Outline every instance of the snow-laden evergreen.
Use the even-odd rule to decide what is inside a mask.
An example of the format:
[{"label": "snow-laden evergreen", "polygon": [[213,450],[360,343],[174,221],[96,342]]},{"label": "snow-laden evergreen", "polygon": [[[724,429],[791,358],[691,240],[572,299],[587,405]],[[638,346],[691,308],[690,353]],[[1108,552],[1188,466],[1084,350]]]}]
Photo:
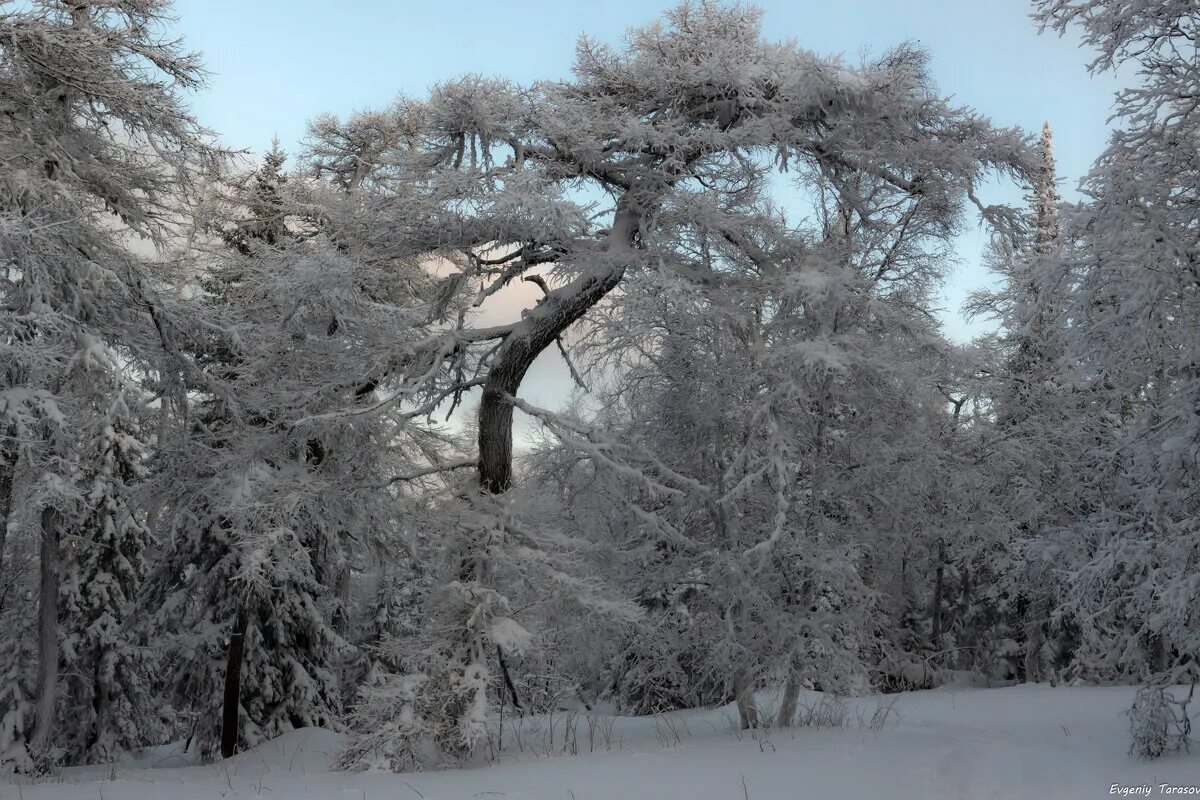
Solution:
[{"label": "snow-laden evergreen", "polygon": [[1052,535],[1045,557],[1069,564],[1063,608],[1087,620],[1081,627],[1080,669],[1090,675],[1152,681],[1159,686],[1200,678],[1200,630],[1194,613],[1200,601],[1197,567],[1200,563],[1200,502],[1196,454],[1200,449],[1198,343],[1197,174],[1184,142],[1195,141],[1200,120],[1189,98],[1200,78],[1195,59],[1198,18],[1191,4],[1170,2],[1132,6],[1120,2],[1038,2],[1039,20],[1050,28],[1079,30],[1099,52],[1093,71],[1128,65],[1136,83],[1117,97],[1117,129],[1084,184],[1085,199],[1063,216],[1063,246],[1058,258],[1047,261],[1043,280],[1063,287],[1067,353],[1060,365],[1067,382],[1087,403],[1079,412],[1092,420],[1074,442],[1080,456],[1073,467],[1076,514]]},{"label": "snow-laden evergreen", "polygon": [[343,241],[346,226],[361,225],[365,201],[302,179],[284,180],[282,152],[273,150],[248,185],[202,220],[220,236],[188,258],[213,265],[202,285],[204,312],[214,325],[212,337],[198,357],[212,383],[170,422],[160,481],[167,490],[162,528],[166,541],[150,605],[156,626],[170,634],[177,663],[170,684],[179,706],[195,716],[192,730],[203,752],[214,752],[219,740],[225,755],[298,727],[340,725],[346,675],[356,648],[348,639],[348,591],[353,571],[366,572],[383,548],[395,548],[406,506],[400,494],[408,474],[446,449],[445,437],[393,405],[380,410],[379,396],[393,389],[387,370],[401,339],[417,337],[429,313],[418,292],[428,281],[413,264],[353,240]]},{"label": "snow-laden evergreen", "polygon": [[[103,3],[36,2],[5,8],[0,16],[0,92],[5,112],[0,126],[2,250],[6,267],[2,289],[4,309],[3,461],[0,465],[4,530],[17,509],[31,509],[20,519],[40,540],[37,630],[11,628],[4,636],[19,643],[5,653],[23,654],[23,637],[37,636],[36,660],[23,660],[29,670],[36,662],[35,708],[22,713],[4,709],[0,717],[25,721],[26,746],[13,741],[5,752],[18,754],[18,768],[29,767],[23,752],[53,762],[66,733],[57,716],[71,706],[59,702],[65,628],[60,623],[67,611],[60,603],[61,584],[80,567],[69,543],[108,535],[78,528],[99,524],[89,485],[113,451],[94,442],[109,421],[121,370],[139,371],[150,380],[164,379],[174,335],[171,311],[158,304],[153,266],[135,252],[134,240],[164,244],[180,197],[211,153],[202,133],[185,109],[178,93],[201,82],[197,59],[163,36],[160,23],[170,6],[159,0],[116,0]],[[101,693],[118,703],[123,702],[108,673],[128,644],[96,630],[84,668],[99,676]],[[128,729],[114,740],[112,727],[101,732],[104,747],[129,745]],[[117,719],[101,700],[101,725],[120,727],[134,721]],[[112,635],[122,638],[128,631],[118,623]],[[15,686],[4,694],[17,703]],[[83,570],[107,569],[84,562]]]},{"label": "snow-laden evergreen", "polygon": [[84,509],[74,533],[62,542],[67,552],[62,594],[64,659],[70,668],[64,700],[71,724],[65,732],[69,759],[103,763],[161,737],[166,730],[161,709],[146,702],[152,690],[152,675],[159,665],[153,647],[138,638],[135,608],[144,584],[146,550],[153,545],[152,534],[134,492],[141,487],[146,473],[146,445],[138,419],[146,414],[133,400],[136,389],[116,385],[94,436],[95,454],[86,460],[91,471],[84,479]]}]

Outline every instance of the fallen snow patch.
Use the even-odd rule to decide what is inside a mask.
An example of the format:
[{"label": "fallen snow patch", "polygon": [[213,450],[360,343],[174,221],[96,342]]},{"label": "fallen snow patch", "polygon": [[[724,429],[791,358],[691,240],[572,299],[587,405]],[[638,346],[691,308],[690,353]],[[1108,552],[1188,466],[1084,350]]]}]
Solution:
[{"label": "fallen snow patch", "polygon": [[[161,749],[113,769],[75,769],[52,781],[0,787],[3,800],[189,800],[261,798],[276,800],[617,800],[673,798],[684,800],[791,800],[803,797],[904,800],[951,798],[1082,798],[1110,796],[1112,786],[1200,786],[1200,753],[1141,763],[1128,757],[1126,710],[1133,697],[1133,687],[1078,687],[1020,686],[996,689],[945,689],[845,700],[845,717],[834,727],[744,732],[733,730],[733,708],[682,712],[641,719],[573,711],[506,722],[503,747],[486,754],[491,762],[452,769],[404,774],[336,772],[329,764],[343,742],[337,734],[315,729],[298,730],[216,765],[172,766],[170,759],[187,759],[179,747]],[[800,698],[801,708],[817,708],[826,699],[811,691]],[[882,725],[872,725],[880,708],[894,701]],[[522,724],[527,738],[521,745],[514,737]]]}]

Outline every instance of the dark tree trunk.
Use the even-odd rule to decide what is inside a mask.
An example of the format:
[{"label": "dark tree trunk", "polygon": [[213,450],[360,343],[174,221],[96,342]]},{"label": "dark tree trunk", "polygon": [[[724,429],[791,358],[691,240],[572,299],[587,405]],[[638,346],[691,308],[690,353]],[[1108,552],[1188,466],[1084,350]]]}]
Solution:
[{"label": "dark tree trunk", "polygon": [[798,703],[800,687],[799,674],[793,666],[788,672],[775,726],[782,728],[789,728],[794,725]]},{"label": "dark tree trunk", "polygon": [[[1029,601],[1023,594],[1018,596],[1015,606],[1017,624],[1023,631],[1029,612]],[[1015,678],[1020,683],[1024,683],[1027,681],[1026,664],[1025,658],[1014,656],[1009,658]]]},{"label": "dark tree trunk", "polygon": [[552,291],[535,309],[524,325],[510,335],[501,348],[484,384],[479,412],[479,476],[481,488],[492,494],[501,494],[510,488],[512,477],[512,433],[513,405],[510,398],[515,396],[526,373],[540,353],[555,342],[557,338],[619,283],[624,273],[623,267],[589,277],[579,286],[565,287],[569,292]]},{"label": "dark tree trunk", "polygon": [[248,626],[248,616],[245,608],[240,606],[229,642],[224,687],[223,710],[221,734],[221,753],[223,758],[229,758],[234,754],[239,736],[241,678],[241,670],[245,645],[245,637]]},{"label": "dark tree trunk", "polygon": [[12,494],[14,487],[15,475],[19,452],[13,439],[16,435],[15,426],[10,426],[4,437],[0,442],[0,572],[2,574],[4,559],[8,524],[12,508]]},{"label": "dark tree trunk", "polygon": [[[515,397],[525,374],[541,352],[554,343],[565,330],[605,297],[624,278],[625,266],[619,258],[614,266],[582,276],[566,286],[551,291],[508,336],[500,348],[489,370],[484,384],[479,411],[479,478],[481,489],[492,494],[502,494],[510,488],[512,479],[512,433],[513,405],[510,398]],[[637,212],[623,199],[619,204],[607,244],[608,252],[631,249],[638,226]]]},{"label": "dark tree trunk", "polygon": [[959,616],[962,627],[964,648],[959,650],[957,659],[961,669],[970,669],[970,665],[975,662],[975,642],[977,637],[970,611],[972,599],[972,592],[971,575],[969,566],[962,566],[962,586],[959,601]]},{"label": "dark tree trunk", "polygon": [[942,606],[945,562],[945,546],[943,540],[939,540],[934,590],[930,611],[931,623],[931,644],[935,650],[939,647],[939,642],[942,632]]},{"label": "dark tree trunk", "polygon": [[518,711],[524,711],[509,670],[502,648],[498,644],[496,648],[498,661],[504,681],[510,695],[514,708]]},{"label": "dark tree trunk", "polygon": [[[559,336],[618,285],[624,276],[627,261],[618,257],[611,266],[582,275],[567,285],[549,292],[506,336],[488,370],[478,411],[479,485],[483,492],[494,495],[506,493],[512,484],[513,430],[513,401],[528,370],[540,353],[558,340]],[[628,250],[632,262],[634,240],[638,229],[638,214],[625,198],[619,203],[605,248],[612,254]],[[478,552],[465,553],[459,573],[463,581],[476,581],[485,585],[490,582],[487,566]],[[474,636],[467,643],[474,659],[482,658],[486,644],[482,637]],[[501,654],[500,661],[505,680],[516,704],[515,690]]]},{"label": "dark tree trunk", "polygon": [[1026,648],[1024,662],[1024,672],[1025,682],[1036,683],[1042,681],[1042,650],[1045,644],[1043,625],[1043,617],[1047,611],[1045,603],[1040,599],[1030,604],[1030,612],[1026,627]]},{"label": "dark tree trunk", "polygon": [[60,541],[62,517],[56,509],[47,506],[41,513],[40,586],[38,624],[38,642],[39,664],[36,689],[37,703],[34,732],[31,743],[35,751],[43,751],[50,745],[55,719],[59,663],[59,636],[58,601],[60,578]]}]

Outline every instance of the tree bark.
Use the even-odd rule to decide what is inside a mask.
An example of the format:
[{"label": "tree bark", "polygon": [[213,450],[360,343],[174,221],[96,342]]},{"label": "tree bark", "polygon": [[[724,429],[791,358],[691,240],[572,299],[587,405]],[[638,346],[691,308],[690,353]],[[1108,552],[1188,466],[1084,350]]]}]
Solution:
[{"label": "tree bark", "polygon": [[[1024,659],[1025,682],[1036,683],[1042,680],[1041,659],[1041,651],[1045,643],[1040,619],[1030,619],[1026,627],[1026,649]],[[1040,604],[1034,606],[1035,610],[1040,608]]]},{"label": "tree bark", "polygon": [[58,510],[48,506],[41,513],[40,586],[38,624],[38,642],[39,666],[36,691],[37,701],[34,732],[30,743],[35,752],[43,752],[50,745],[56,715],[57,689],[59,665],[59,634],[58,601],[60,578],[60,540],[62,517]]},{"label": "tree bark", "polygon": [[789,668],[776,721],[776,726],[782,728],[789,728],[793,726],[797,708],[800,685],[798,673],[795,669]]},{"label": "tree bark", "polygon": [[350,568],[343,563],[336,566],[334,585],[334,594],[338,601],[332,622],[335,632],[344,639],[348,639],[350,634],[350,606],[351,602],[350,575]]},{"label": "tree bark", "polygon": [[245,637],[248,626],[248,617],[246,609],[243,605],[238,611],[228,648],[224,687],[223,710],[221,733],[221,753],[223,758],[229,758],[234,754],[239,737],[241,670],[245,644]]},{"label": "tree bark", "polygon": [[1026,637],[1026,645],[1024,664],[1025,681],[1036,683],[1046,679],[1046,672],[1043,655],[1043,651],[1047,643],[1044,624],[1050,613],[1050,600],[1041,596],[1030,603],[1025,629]]},{"label": "tree bark", "polygon": [[535,323],[510,335],[489,372],[483,388],[479,414],[479,473],[481,486],[490,494],[500,494],[510,489],[512,477],[512,432],[513,406],[509,399],[515,396],[526,373],[539,354],[554,342],[563,331],[576,321],[619,283],[624,273],[624,269],[616,269],[589,278],[577,293],[567,296],[550,295],[538,307],[550,307]]},{"label": "tree bark", "polygon": [[[108,744],[109,738],[112,686],[107,676],[114,667],[114,654],[106,647],[96,662],[93,677],[93,704],[94,718],[92,730],[88,740],[88,750],[93,751],[102,743]],[[103,754],[110,757],[112,753]]]},{"label": "tree bark", "polygon": [[[515,396],[526,373],[539,354],[557,340],[560,335],[619,284],[624,275],[626,265],[623,259],[617,259],[613,265],[584,274],[568,285],[552,291],[508,334],[488,372],[483,389],[479,412],[479,479],[481,487],[490,494],[502,494],[510,488],[512,479],[512,431],[513,407],[510,398]],[[638,213],[624,198],[618,205],[613,226],[608,235],[607,253],[631,250],[638,227]]]},{"label": "tree bark", "polygon": [[959,616],[964,632],[963,641],[966,646],[959,650],[957,658],[960,669],[970,669],[970,665],[974,663],[976,634],[975,627],[972,623],[970,613],[972,598],[972,590],[970,567],[965,564],[962,569],[962,584],[959,602]]},{"label": "tree bark", "polygon": [[[1016,620],[1013,625],[1025,631],[1030,613],[1028,598],[1023,594],[1018,594],[1015,605]],[[1009,662],[1017,682],[1022,684],[1027,681],[1025,657],[1017,654],[1011,654],[1005,657]]]},{"label": "tree bark", "polygon": [[737,672],[734,681],[734,692],[739,715],[739,721],[740,729],[745,730],[759,727],[759,716],[753,692],[753,686],[744,670]]},{"label": "tree bark", "polygon": [[939,538],[934,590],[930,608],[931,626],[931,645],[936,651],[939,646],[939,642],[942,632],[942,607],[945,561],[945,541]]},{"label": "tree bark", "polygon": [[8,524],[12,508],[12,493],[14,488],[16,468],[19,456],[19,451],[13,439],[16,435],[15,426],[10,425],[0,445],[0,573],[2,573],[4,561]]},{"label": "tree bark", "polygon": [[506,662],[502,648],[498,644],[496,647],[498,662],[504,681],[509,693],[514,707],[518,712],[522,712],[523,708]]}]

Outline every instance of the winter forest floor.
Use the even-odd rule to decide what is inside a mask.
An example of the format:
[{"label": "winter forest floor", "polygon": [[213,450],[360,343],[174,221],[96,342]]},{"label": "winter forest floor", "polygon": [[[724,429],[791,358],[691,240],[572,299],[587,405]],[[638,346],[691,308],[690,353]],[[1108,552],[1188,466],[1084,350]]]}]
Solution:
[{"label": "winter forest floor", "polygon": [[338,772],[328,766],[341,741],[337,734],[315,729],[299,730],[222,763],[190,767],[176,751],[161,750],[114,769],[77,768],[50,782],[0,786],[2,800],[198,800],[212,798],[270,798],[274,800],[502,800],[616,800],[648,798],[679,800],[780,800],[796,798],[1084,798],[1114,796],[1112,786],[1150,786],[1150,797],[1163,796],[1159,784],[1200,787],[1200,751],[1142,763],[1129,758],[1127,709],[1135,691],[1129,687],[1054,688],[1043,685],[985,689],[944,689],[858,699],[841,708],[813,692],[801,697],[801,716],[844,717],[840,726],[738,734],[732,730],[733,708],[682,712],[642,718],[560,714],[506,722],[504,749],[491,754],[492,764],[408,774]]}]

